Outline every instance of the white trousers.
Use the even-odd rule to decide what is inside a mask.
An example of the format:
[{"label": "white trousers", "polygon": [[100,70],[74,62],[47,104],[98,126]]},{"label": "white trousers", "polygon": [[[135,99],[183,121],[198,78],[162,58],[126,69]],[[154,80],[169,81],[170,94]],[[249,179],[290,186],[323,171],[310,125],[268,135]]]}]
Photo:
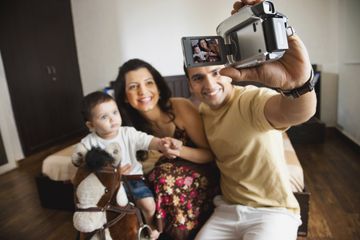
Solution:
[{"label": "white trousers", "polygon": [[298,227],[301,225],[300,215],[293,214],[284,208],[256,208],[239,205],[227,204],[220,195],[214,198],[215,209],[212,215],[197,235],[195,240],[296,240]]}]

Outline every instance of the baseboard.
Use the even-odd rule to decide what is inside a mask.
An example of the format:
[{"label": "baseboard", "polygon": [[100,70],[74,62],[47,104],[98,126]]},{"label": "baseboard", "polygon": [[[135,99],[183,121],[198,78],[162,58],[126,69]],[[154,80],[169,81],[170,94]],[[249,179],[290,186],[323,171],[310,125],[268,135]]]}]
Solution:
[{"label": "baseboard", "polygon": [[5,164],[0,166],[0,175],[1,175],[16,168],[17,168],[17,164],[14,162],[10,162]]},{"label": "baseboard", "polygon": [[327,133],[333,134],[340,137],[342,140],[346,142],[346,144],[347,144],[359,154],[360,154],[360,145],[343,131],[340,129],[336,127],[327,127],[326,129]]}]

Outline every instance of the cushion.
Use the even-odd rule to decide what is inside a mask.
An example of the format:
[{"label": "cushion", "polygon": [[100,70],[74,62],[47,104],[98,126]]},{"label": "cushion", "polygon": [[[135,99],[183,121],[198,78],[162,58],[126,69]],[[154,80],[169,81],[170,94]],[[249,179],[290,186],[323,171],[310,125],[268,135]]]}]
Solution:
[{"label": "cushion", "polygon": [[44,159],[42,166],[42,173],[46,176],[48,176],[51,180],[58,181],[65,181],[72,180],[76,173],[77,168],[72,164],[71,159],[71,155],[75,148],[75,144],[70,146],[55,153],[50,155]]}]

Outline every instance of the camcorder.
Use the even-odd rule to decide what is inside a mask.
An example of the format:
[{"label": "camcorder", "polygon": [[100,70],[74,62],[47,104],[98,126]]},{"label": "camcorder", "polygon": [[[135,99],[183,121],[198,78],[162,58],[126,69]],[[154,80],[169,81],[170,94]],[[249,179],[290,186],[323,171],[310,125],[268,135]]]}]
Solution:
[{"label": "camcorder", "polygon": [[276,11],[273,3],[269,1],[265,1],[252,6],[245,6],[236,13],[219,24],[216,30],[218,36],[195,36],[182,38],[182,45],[185,62],[186,67],[194,67],[212,65],[229,65],[238,68],[246,68],[255,66],[268,61],[273,61],[281,58],[288,48],[287,33],[287,17]]}]

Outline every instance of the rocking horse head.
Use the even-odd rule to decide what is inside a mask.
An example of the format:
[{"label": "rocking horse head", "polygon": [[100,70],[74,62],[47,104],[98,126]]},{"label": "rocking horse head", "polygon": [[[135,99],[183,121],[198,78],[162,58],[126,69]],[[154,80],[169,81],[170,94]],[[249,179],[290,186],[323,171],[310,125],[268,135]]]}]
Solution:
[{"label": "rocking horse head", "polygon": [[112,165],[113,167],[117,167],[120,165],[121,159],[120,145],[116,143],[111,143],[103,150],[97,147],[92,148],[88,151],[84,144],[80,143],[76,145],[75,150],[71,157],[72,162],[75,166],[80,167],[86,167],[90,170],[95,171],[100,169],[106,165]]},{"label": "rocking horse head", "polygon": [[73,181],[75,192],[75,198],[76,210],[73,217],[74,226],[80,233],[80,235],[87,239],[139,239],[141,226],[143,227],[141,216],[138,209],[129,203],[125,190],[121,181],[121,174],[119,170],[121,159],[120,147],[117,143],[109,144],[105,149],[95,148],[88,150],[83,144],[79,143],[76,147],[72,157],[73,164],[78,167],[77,172]]}]

